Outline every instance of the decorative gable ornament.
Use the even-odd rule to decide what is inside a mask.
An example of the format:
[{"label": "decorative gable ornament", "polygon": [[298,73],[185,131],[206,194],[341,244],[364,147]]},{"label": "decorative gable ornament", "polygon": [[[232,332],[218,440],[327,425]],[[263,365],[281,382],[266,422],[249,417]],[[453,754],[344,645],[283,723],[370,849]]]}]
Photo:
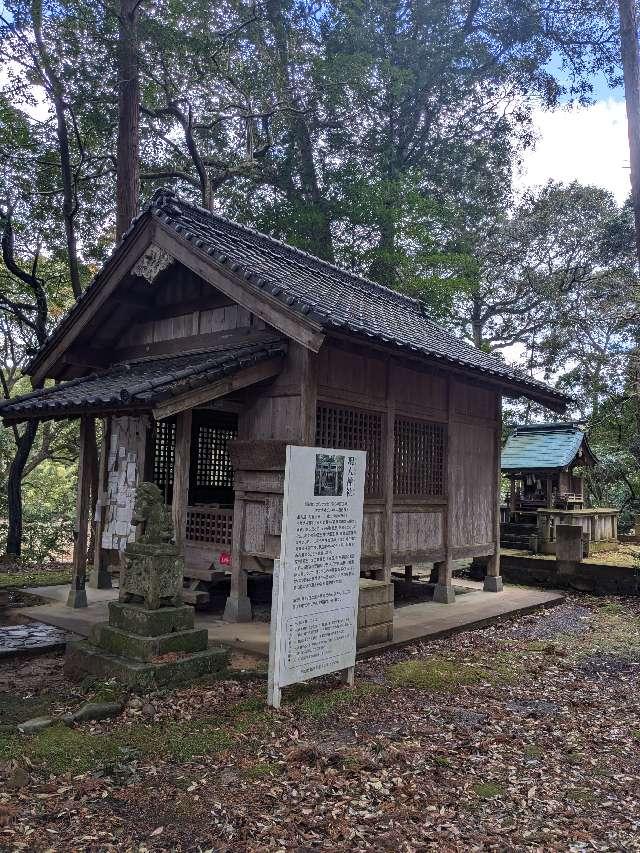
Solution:
[{"label": "decorative gable ornament", "polygon": [[174,261],[173,257],[160,247],[152,243],[142,256],[136,262],[132,269],[132,274],[143,278],[151,285],[159,274],[169,267]]}]

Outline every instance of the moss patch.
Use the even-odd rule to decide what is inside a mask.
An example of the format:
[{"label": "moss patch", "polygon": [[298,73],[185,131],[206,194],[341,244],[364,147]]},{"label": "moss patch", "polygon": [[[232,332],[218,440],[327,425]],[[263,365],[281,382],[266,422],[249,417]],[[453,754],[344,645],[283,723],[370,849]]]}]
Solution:
[{"label": "moss patch", "polygon": [[473,786],[474,793],[481,799],[490,799],[503,796],[505,792],[503,787],[495,783],[487,782],[483,783],[478,783]]},{"label": "moss patch", "polygon": [[490,677],[490,670],[475,664],[463,665],[442,657],[435,656],[428,659],[406,660],[388,667],[386,672],[389,679],[396,687],[410,687],[427,690],[444,691],[452,689],[458,686],[477,683]]},{"label": "moss patch", "polygon": [[280,766],[273,762],[257,762],[243,770],[243,775],[250,780],[258,780],[270,777],[274,777],[280,775],[282,771]]},{"label": "moss patch", "polygon": [[323,719],[327,717],[338,708],[357,703],[365,697],[375,693],[380,692],[381,688],[376,685],[364,682],[352,688],[335,689],[321,692],[312,692],[314,688],[302,685],[291,691],[287,701],[297,706],[303,714],[314,719]]}]

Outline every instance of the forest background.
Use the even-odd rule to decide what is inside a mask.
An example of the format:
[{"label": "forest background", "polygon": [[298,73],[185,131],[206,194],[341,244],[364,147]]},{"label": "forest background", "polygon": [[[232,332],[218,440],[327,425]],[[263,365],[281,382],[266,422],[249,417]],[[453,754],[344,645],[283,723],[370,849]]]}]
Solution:
[{"label": "forest background", "polygon": [[[524,192],[513,190],[524,153],[536,142],[531,113],[591,101],[595,84],[617,87],[621,80],[618,8],[608,0],[513,0],[508,4],[491,0],[197,0],[7,0],[0,8],[0,231],[0,379],[6,398],[31,389],[21,369],[51,328],[82,293],[126,226],[116,215],[116,172],[131,155],[118,132],[124,104],[139,136],[139,164],[131,160],[137,206],[161,186],[170,186],[193,201],[421,299],[434,318],[476,346],[498,354],[571,394],[576,402],[566,418],[584,420],[600,464],[588,479],[593,503],[620,507],[623,529],[640,510],[637,374],[639,296],[633,210],[602,187],[555,182]],[[0,428],[0,550],[16,551],[16,541],[7,544],[7,493],[18,470],[24,518],[20,538],[23,560],[35,562],[64,553],[71,541],[78,425],[53,421],[38,427]],[[515,401],[505,407],[506,425],[551,417],[548,412]]]}]

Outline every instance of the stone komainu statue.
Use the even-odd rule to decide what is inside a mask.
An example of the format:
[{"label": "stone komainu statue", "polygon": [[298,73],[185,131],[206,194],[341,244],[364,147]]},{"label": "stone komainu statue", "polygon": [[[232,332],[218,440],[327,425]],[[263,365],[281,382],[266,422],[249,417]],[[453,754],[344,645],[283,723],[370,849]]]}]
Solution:
[{"label": "stone komainu statue", "polygon": [[138,487],[132,517],[132,525],[142,527],[142,533],[136,537],[136,542],[148,544],[159,544],[172,542],[174,534],[172,520],[168,507],[164,504],[161,491],[153,482],[143,482]]},{"label": "stone komainu statue", "polygon": [[164,503],[159,489],[154,483],[144,482],[138,486],[131,524],[142,529],[135,542],[128,543],[125,550],[120,580],[119,601],[138,604],[150,609],[170,605],[179,606],[182,602],[184,563],[176,545],[172,543],[173,527],[169,511]]}]

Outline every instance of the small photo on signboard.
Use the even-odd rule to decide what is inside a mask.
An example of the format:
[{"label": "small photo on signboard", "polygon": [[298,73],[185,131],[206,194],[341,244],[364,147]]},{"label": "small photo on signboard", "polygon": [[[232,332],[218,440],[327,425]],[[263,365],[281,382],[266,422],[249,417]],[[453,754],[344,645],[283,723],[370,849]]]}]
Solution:
[{"label": "small photo on signboard", "polygon": [[314,495],[326,497],[339,496],[343,496],[344,466],[344,455],[324,454],[318,453],[316,456],[314,489]]}]

